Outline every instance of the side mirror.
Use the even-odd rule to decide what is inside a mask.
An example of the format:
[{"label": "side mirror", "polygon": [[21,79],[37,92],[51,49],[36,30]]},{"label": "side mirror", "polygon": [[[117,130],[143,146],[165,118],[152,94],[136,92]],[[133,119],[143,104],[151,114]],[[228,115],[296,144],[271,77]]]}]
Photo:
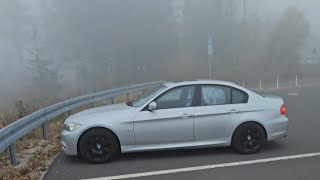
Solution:
[{"label": "side mirror", "polygon": [[154,102],[151,102],[148,106],[148,110],[151,111],[158,109],[157,108],[157,103],[153,101]]}]

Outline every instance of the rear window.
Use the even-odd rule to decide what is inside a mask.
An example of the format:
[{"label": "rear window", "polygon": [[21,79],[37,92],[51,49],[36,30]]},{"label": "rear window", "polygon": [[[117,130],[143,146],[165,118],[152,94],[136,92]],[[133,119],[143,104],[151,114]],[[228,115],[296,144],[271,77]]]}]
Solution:
[{"label": "rear window", "polygon": [[247,103],[248,101],[248,94],[243,91],[236,89],[232,89],[232,104],[236,104]]}]

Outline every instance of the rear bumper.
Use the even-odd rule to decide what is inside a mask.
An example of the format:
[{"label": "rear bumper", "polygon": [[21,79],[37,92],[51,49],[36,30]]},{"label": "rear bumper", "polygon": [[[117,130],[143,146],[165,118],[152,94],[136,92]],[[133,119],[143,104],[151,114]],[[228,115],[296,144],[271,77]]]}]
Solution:
[{"label": "rear bumper", "polygon": [[268,137],[268,141],[276,140],[279,139],[287,137],[288,129],[288,118],[285,116],[281,116],[281,117],[274,119],[270,121],[265,125]]}]

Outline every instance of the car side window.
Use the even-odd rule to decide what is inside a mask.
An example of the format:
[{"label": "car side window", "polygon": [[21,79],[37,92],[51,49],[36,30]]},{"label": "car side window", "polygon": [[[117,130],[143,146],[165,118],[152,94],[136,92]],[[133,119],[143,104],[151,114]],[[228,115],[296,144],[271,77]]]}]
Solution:
[{"label": "car side window", "polygon": [[163,95],[159,98],[159,101],[178,101],[180,98],[182,90],[181,88],[177,89],[174,89]]},{"label": "car side window", "polygon": [[216,85],[205,85],[201,87],[201,101],[200,105],[203,106],[222,105],[226,104],[230,104],[231,94],[231,90],[229,87]]},{"label": "car side window", "polygon": [[232,89],[232,104],[238,104],[247,103],[248,101],[248,94],[240,90],[236,89]]},{"label": "car side window", "polygon": [[193,99],[195,90],[195,86],[182,86],[184,87],[180,87],[172,89],[169,90],[156,99],[155,101],[157,104],[157,109],[163,109],[176,108],[191,107],[193,104]]}]

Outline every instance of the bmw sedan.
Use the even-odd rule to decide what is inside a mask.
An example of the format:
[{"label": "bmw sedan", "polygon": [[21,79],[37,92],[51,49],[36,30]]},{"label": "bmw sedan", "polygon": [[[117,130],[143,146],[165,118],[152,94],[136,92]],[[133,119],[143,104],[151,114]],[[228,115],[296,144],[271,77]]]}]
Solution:
[{"label": "bmw sedan", "polygon": [[109,162],[120,153],[155,150],[203,147],[219,147],[230,146],[237,152],[244,154],[258,153],[267,142],[287,136],[288,120],[286,116],[286,109],[282,97],[261,95],[230,82],[211,80],[199,80],[174,83],[169,81],[153,89],[135,101],[119,104],[109,105],[84,111],[67,118],[64,124],[64,129],[61,134],[62,143],[65,153],[69,155],[77,155],[88,162],[97,163]]}]

